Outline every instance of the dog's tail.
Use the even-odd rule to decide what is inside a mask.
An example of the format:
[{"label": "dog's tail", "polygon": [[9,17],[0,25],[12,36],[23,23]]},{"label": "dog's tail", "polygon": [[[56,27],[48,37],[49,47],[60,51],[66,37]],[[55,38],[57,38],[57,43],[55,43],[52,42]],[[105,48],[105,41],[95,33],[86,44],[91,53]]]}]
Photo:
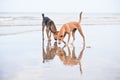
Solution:
[{"label": "dog's tail", "polygon": [[81,23],[82,15],[82,11],[79,16],[79,23]]},{"label": "dog's tail", "polygon": [[44,20],[44,13],[42,13],[42,17]]}]

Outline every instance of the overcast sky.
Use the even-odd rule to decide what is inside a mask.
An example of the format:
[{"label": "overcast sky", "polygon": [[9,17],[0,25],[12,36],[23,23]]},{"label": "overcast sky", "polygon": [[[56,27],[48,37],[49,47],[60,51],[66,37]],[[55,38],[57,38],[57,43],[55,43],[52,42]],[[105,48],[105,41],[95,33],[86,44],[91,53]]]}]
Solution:
[{"label": "overcast sky", "polygon": [[87,12],[93,12],[108,13],[120,13],[120,0],[0,0],[0,12],[78,12],[82,11]]}]

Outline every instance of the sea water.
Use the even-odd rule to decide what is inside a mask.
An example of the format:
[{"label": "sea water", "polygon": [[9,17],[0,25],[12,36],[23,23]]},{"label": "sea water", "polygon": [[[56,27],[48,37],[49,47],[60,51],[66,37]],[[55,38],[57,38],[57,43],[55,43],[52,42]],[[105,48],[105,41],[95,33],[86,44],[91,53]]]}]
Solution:
[{"label": "sea water", "polygon": [[[42,37],[42,28],[41,24],[42,20],[41,13],[1,13],[0,16],[0,80],[119,80],[120,78],[120,48],[119,50],[120,42],[120,14],[102,14],[84,13],[83,16],[81,24],[82,26],[83,31],[85,35],[86,42],[86,46],[85,49],[83,48],[82,39],[78,31],[76,31],[75,36],[75,41],[73,45],[69,44],[69,45],[64,47],[63,43],[59,45],[55,43],[54,38],[50,41],[47,40],[47,36],[45,34],[45,39],[43,44]],[[45,13],[45,15],[51,18],[55,23],[58,29],[65,23],[71,21],[78,21],[79,19],[79,13]],[[79,58],[81,60],[77,60]],[[66,37],[65,40],[67,41]],[[76,63],[74,61],[76,60]],[[72,41],[72,36],[71,39]]]}]

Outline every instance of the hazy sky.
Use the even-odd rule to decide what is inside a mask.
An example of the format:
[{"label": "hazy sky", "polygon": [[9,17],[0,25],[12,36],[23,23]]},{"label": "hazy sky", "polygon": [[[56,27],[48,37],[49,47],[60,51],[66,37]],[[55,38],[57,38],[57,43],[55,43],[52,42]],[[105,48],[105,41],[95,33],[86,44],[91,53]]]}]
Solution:
[{"label": "hazy sky", "polygon": [[0,12],[78,12],[82,11],[87,12],[94,12],[109,13],[109,12],[116,13],[120,13],[120,0],[0,0]]}]

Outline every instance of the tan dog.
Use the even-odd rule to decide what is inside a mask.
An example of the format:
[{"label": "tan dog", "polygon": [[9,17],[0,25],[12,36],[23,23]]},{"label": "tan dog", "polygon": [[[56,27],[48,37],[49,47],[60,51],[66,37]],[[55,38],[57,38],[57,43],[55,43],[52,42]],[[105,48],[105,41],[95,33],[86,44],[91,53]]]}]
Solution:
[{"label": "tan dog", "polygon": [[[81,22],[82,15],[82,11],[80,14],[80,18],[78,22],[70,22],[63,25],[58,33],[58,39],[57,37],[59,45],[61,42],[65,42],[63,43],[68,44],[70,39],[71,32],[72,32],[73,42],[75,39],[75,31],[78,30],[81,35],[83,39],[83,42],[85,42],[85,38],[83,32],[81,28],[80,22]],[[64,41],[63,40],[66,34],[68,34],[68,39],[67,43]]]}]

